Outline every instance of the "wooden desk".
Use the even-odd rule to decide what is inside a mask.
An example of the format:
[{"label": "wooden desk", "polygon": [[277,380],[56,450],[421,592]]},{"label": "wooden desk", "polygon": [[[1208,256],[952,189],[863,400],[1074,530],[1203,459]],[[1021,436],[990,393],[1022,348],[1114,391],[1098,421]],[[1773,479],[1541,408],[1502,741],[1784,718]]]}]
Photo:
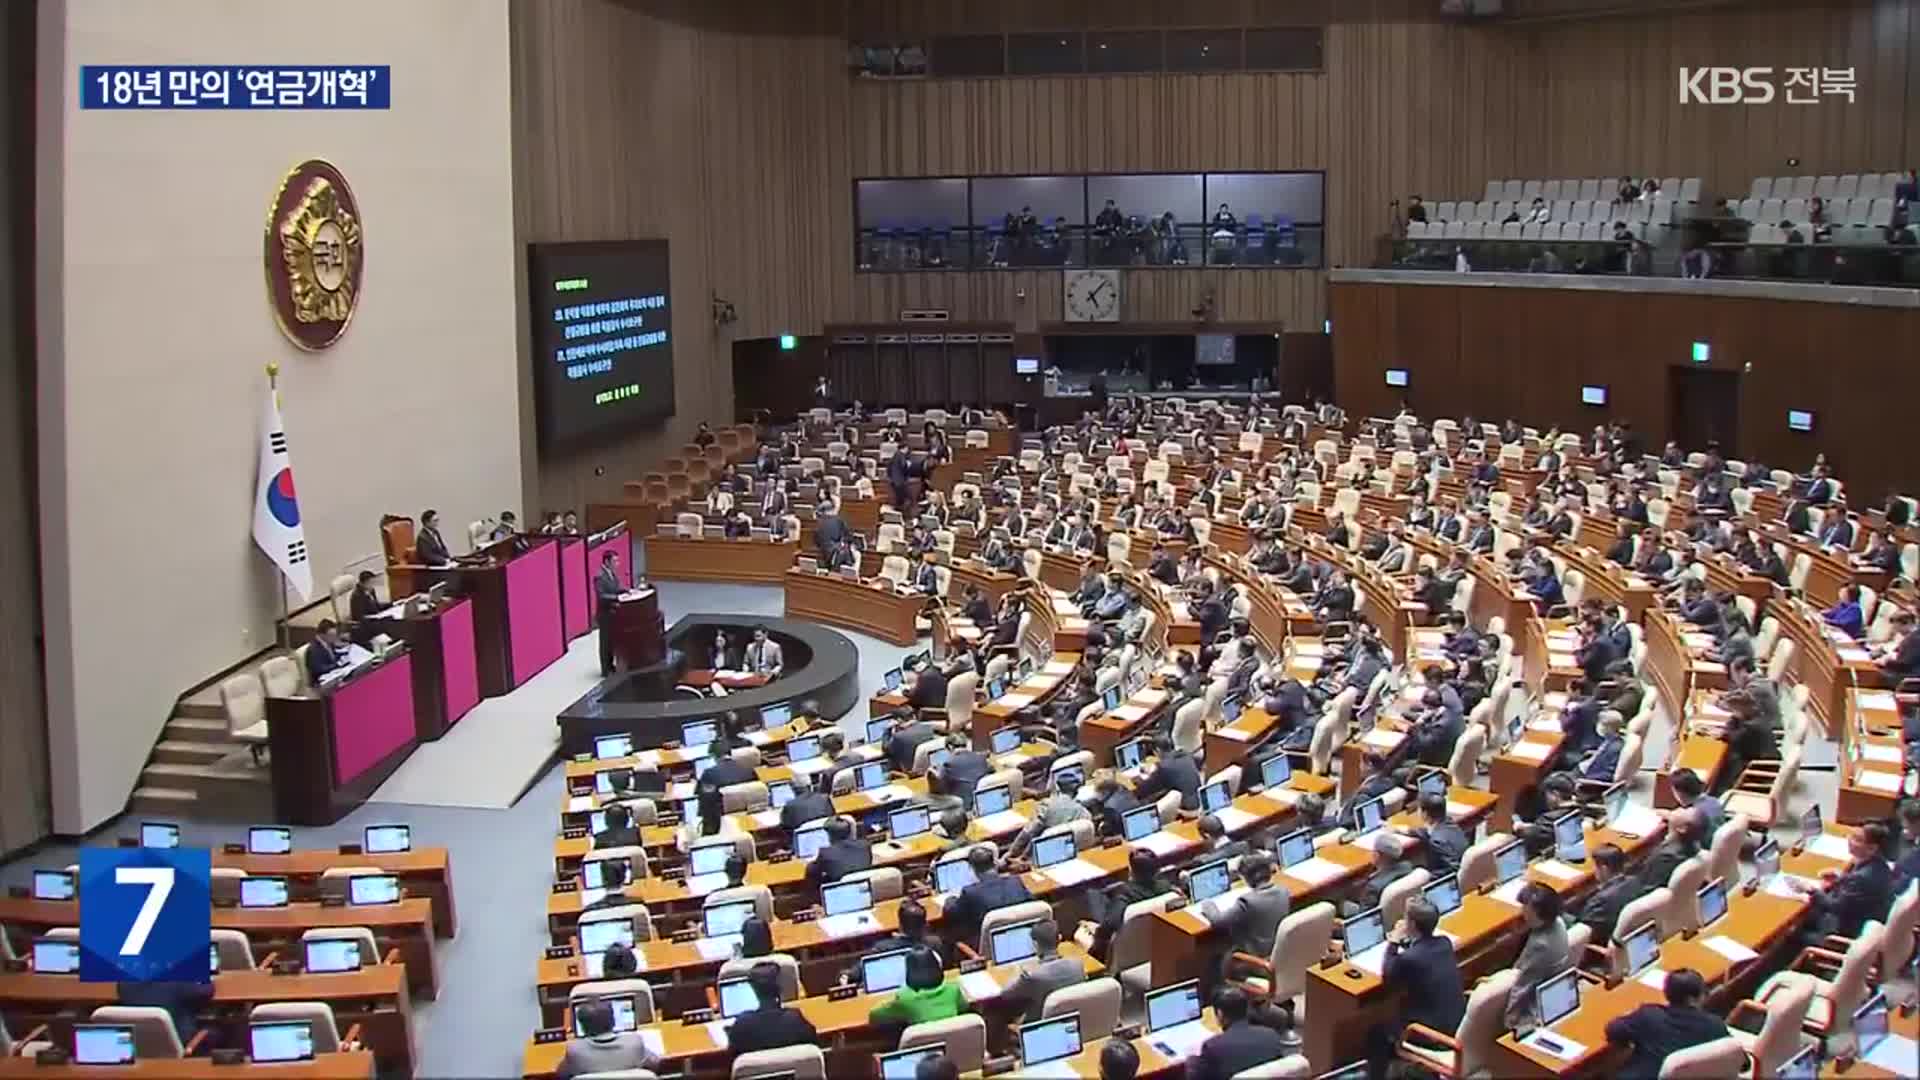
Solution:
[{"label": "wooden desk", "polygon": [[1562,735],[1549,731],[1537,730],[1530,725],[1522,734],[1521,738],[1493,758],[1489,769],[1488,786],[1497,796],[1497,802],[1489,819],[1489,828],[1497,832],[1510,832],[1513,827],[1519,796],[1525,791],[1538,785],[1544,778],[1564,739]]},{"label": "wooden desk", "polygon": [[1562,541],[1553,547],[1554,553],[1564,559],[1570,568],[1580,570],[1587,581],[1586,596],[1600,598],[1625,610],[1627,622],[1639,623],[1644,614],[1656,601],[1656,589],[1651,581],[1612,562],[1601,551],[1579,544]]},{"label": "wooden desk", "polygon": [[[870,1075],[871,1069],[870,1053],[890,1051],[894,1047],[877,1044],[886,1027],[869,1022],[871,1010],[892,1000],[893,992],[862,994],[834,1002],[823,994],[808,995],[790,1003],[813,1023],[829,1059],[830,1075]],[[696,1058],[729,1055],[727,1046],[713,1037],[713,1027],[707,1024],[687,1025],[674,1020],[649,1026],[660,1036],[667,1063],[691,1063],[691,1071],[706,1072],[706,1063],[693,1063]],[[523,1075],[530,1078],[554,1076],[565,1053],[565,1043],[528,1041],[523,1057]],[[1069,941],[1060,946],[1061,955],[1081,960],[1090,978],[1104,970],[1101,964]],[[983,970],[1003,990],[1013,983],[1023,964],[995,965]],[[563,1000],[558,1014],[548,1017],[548,1026],[564,1028],[569,1021]],[[956,970],[946,973],[949,980],[962,978]]]},{"label": "wooden desk", "polygon": [[[1886,1070],[1862,1061],[1856,1061],[1843,1072],[1839,1069],[1837,1058],[1821,1064],[1820,1080],[1899,1080],[1908,1075]],[[1905,1011],[1895,1007],[1889,1011],[1888,1030],[1890,1034],[1902,1036],[1908,1039],[1920,1041],[1920,1011]]]},{"label": "wooden desk", "polygon": [[466,599],[444,600],[435,610],[416,616],[397,614],[392,618],[366,620],[358,625],[371,634],[386,633],[407,644],[412,667],[416,732],[421,741],[437,740],[480,701],[475,643],[474,604]]},{"label": "wooden desk", "polygon": [[692,538],[655,534],[642,537],[646,576],[651,579],[770,584],[777,584],[793,563],[799,551],[798,541],[781,542]]},{"label": "wooden desk", "polygon": [[278,821],[302,825],[330,825],[365,802],[419,744],[411,655],[404,651],[387,659],[371,661],[323,689],[267,699],[274,812]]},{"label": "wooden desk", "polygon": [[[384,1069],[410,1076],[417,1059],[406,971],[401,965],[375,964],[350,973],[279,975],[265,969],[223,972],[213,978],[213,1015],[203,1021],[208,1027],[244,1021],[244,1011],[264,1002],[321,1001],[333,1008],[337,1027],[341,1032],[360,1024],[362,1043]],[[51,1034],[68,1038],[75,1015],[119,1002],[119,983],[81,982],[76,976],[0,973],[0,1007],[23,1026],[47,1023]],[[245,1045],[243,1040],[227,1045]]]},{"label": "wooden desk", "polygon": [[298,899],[318,899],[317,888],[320,877],[328,868],[372,866],[401,877],[405,895],[426,898],[431,902],[436,935],[451,938],[457,933],[449,853],[446,848],[419,848],[404,852],[381,854],[349,854],[320,850],[295,851],[284,855],[235,854],[216,849],[212,854],[212,867],[239,869],[250,875],[286,876]]},{"label": "wooden desk", "polygon": [[785,575],[785,616],[850,628],[899,646],[912,646],[918,638],[914,620],[927,601],[925,597],[917,594],[901,594],[889,588],[876,588],[863,582],[853,581],[837,576],[788,571]]},{"label": "wooden desk", "polygon": [[1809,709],[1824,734],[1838,742],[1844,753],[1849,732],[1846,695],[1849,689],[1859,686],[1876,687],[1886,685],[1885,677],[1868,653],[1856,643],[1834,642],[1819,611],[1801,601],[1783,600],[1770,605],[1767,612],[1778,620],[1781,636],[1796,642],[1796,651],[1787,671],[1794,680],[1808,687]]},{"label": "wooden desk", "polygon": [[1892,819],[1900,797],[1900,784],[1903,778],[1903,749],[1897,705],[1890,690],[1853,690],[1847,692],[1849,716],[1847,737],[1841,759],[1841,777],[1835,819],[1850,824]]},{"label": "wooden desk", "polygon": [[264,1072],[286,1080],[364,1080],[375,1075],[375,1056],[367,1050],[321,1054],[307,1062],[236,1066],[215,1065],[210,1057],[170,1059],[141,1059],[128,1066],[41,1066],[26,1058],[0,1058],[0,1078],[23,1080],[94,1080],[107,1075],[135,1080],[219,1080],[243,1072],[253,1076]]}]

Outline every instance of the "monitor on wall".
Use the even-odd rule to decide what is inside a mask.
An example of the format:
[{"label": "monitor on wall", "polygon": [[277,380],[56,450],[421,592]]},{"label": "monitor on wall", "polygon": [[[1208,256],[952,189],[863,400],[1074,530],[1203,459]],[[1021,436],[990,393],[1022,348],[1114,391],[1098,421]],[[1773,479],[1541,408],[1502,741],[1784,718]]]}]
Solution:
[{"label": "monitor on wall", "polygon": [[1812,432],[1814,424],[1814,413],[1810,411],[1798,410],[1788,410],[1788,429],[1798,432]]},{"label": "monitor on wall", "polygon": [[1608,391],[1606,386],[1584,385],[1581,391],[1581,399],[1583,404],[1590,406],[1604,406],[1607,402]]},{"label": "monitor on wall", "polygon": [[1014,358],[1015,373],[1019,375],[1033,375],[1040,373],[1040,358],[1035,356],[1018,356]]},{"label": "monitor on wall", "polygon": [[1385,378],[1386,385],[1393,387],[1409,387],[1409,372],[1404,369],[1386,369]]},{"label": "monitor on wall", "polygon": [[586,443],[674,413],[673,343],[668,241],[643,240],[529,245],[528,285],[540,442],[548,448]]}]

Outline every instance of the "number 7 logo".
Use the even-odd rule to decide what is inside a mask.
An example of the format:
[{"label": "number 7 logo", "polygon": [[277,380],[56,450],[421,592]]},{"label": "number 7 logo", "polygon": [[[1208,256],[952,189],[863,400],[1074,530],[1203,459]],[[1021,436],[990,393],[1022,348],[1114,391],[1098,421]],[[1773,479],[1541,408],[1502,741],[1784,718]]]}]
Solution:
[{"label": "number 7 logo", "polygon": [[115,883],[123,885],[147,886],[149,890],[119,950],[121,956],[136,956],[140,955],[174,885],[176,872],[170,867],[142,867],[122,866],[115,869]]}]

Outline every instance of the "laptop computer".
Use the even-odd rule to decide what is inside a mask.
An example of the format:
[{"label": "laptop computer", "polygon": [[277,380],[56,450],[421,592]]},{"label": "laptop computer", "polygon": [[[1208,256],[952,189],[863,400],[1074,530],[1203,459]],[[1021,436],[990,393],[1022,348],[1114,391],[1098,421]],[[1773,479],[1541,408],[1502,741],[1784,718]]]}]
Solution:
[{"label": "laptop computer", "polygon": [[1108,687],[1102,697],[1102,710],[1110,713],[1120,707],[1122,700],[1122,690],[1118,685]]},{"label": "laptop computer", "polygon": [[898,691],[903,684],[904,674],[901,669],[897,668],[886,671],[883,675],[883,692],[892,693]]},{"label": "laptop computer", "polygon": [[989,682],[985,692],[986,700],[990,701],[998,699],[1007,693],[1009,686],[1009,680],[1005,675],[1001,675]]},{"label": "laptop computer", "polygon": [[1223,722],[1227,724],[1232,724],[1238,720],[1244,711],[1245,706],[1244,699],[1238,695],[1222,698],[1221,706]]},{"label": "laptop computer", "polygon": [[821,750],[819,737],[814,735],[807,735],[788,742],[787,747],[788,760],[790,764],[811,760],[819,756]]},{"label": "laptop computer", "polygon": [[623,734],[596,736],[594,742],[594,757],[599,760],[606,760],[631,756],[633,752],[631,735]]},{"label": "laptop computer", "polygon": [[1145,999],[1147,1023],[1146,1028],[1149,1034],[1158,1032],[1197,1020],[1202,1016],[1202,1007],[1197,980],[1190,980],[1149,992]]},{"label": "laptop computer", "polygon": [[1502,885],[1524,876],[1528,863],[1524,841],[1516,840],[1497,849],[1494,856],[1495,862],[1495,884]]},{"label": "laptop computer", "polygon": [[1562,862],[1573,864],[1584,862],[1587,857],[1584,818],[1580,811],[1576,810],[1562,815],[1554,821],[1555,858]]},{"label": "laptop computer", "polygon": [[1077,1012],[1022,1025],[1019,1029],[1019,1038],[1022,1066],[1027,1068],[1076,1055],[1081,1051],[1080,1016]]},{"label": "laptop computer", "polygon": [[1384,954],[1386,934],[1383,913],[1377,906],[1358,913],[1342,923],[1341,931],[1345,954],[1349,962],[1361,963],[1365,959],[1371,959],[1376,949]]},{"label": "laptop computer", "polygon": [[260,855],[283,854],[290,853],[292,846],[292,832],[289,828],[274,826],[254,826],[249,828],[247,838],[247,850],[249,854]]},{"label": "laptop computer", "polygon": [[905,984],[906,958],[910,950],[900,949],[876,954],[863,958],[861,962],[861,983],[864,993],[875,994],[894,990]]},{"label": "laptop computer", "polygon": [[1260,774],[1262,787],[1266,789],[1278,788],[1284,786],[1290,781],[1292,774],[1291,760],[1287,753],[1282,752],[1264,759],[1260,764]]},{"label": "laptop computer", "polygon": [[930,752],[927,758],[927,769],[932,770],[943,768],[953,755],[951,749],[943,746]]},{"label": "laptop computer", "polygon": [[781,809],[794,798],[794,788],[790,781],[781,780],[769,783],[769,796],[771,808],[775,810]]},{"label": "laptop computer", "polygon": [[761,710],[760,717],[762,728],[769,731],[788,725],[792,720],[793,708],[791,703],[783,702],[764,706]]},{"label": "laptop computer", "polygon": [[1116,769],[1123,771],[1129,771],[1140,767],[1145,757],[1147,748],[1146,740],[1137,738],[1116,745],[1113,752]]},{"label": "laptop computer", "polygon": [[1725,879],[1716,878],[1703,884],[1697,892],[1698,915],[1700,928],[1704,929],[1727,913],[1728,901]]},{"label": "laptop computer", "polygon": [[1375,798],[1359,804],[1355,809],[1356,834],[1363,835],[1373,833],[1382,827],[1387,816],[1384,798]]},{"label": "laptop computer", "polygon": [[1814,1080],[1818,1075],[1820,1045],[1816,1043],[1809,1043],[1798,1052],[1781,1064],[1774,1075],[1775,1080]]},{"label": "laptop computer", "polygon": [[1012,806],[1013,798],[1011,786],[1007,784],[996,784],[976,788],[975,801],[975,817],[987,817],[1006,811]]},{"label": "laptop computer", "polygon": [[728,858],[736,853],[737,847],[732,839],[724,839],[719,841],[700,844],[688,849],[688,871],[690,875],[701,876],[724,872]]},{"label": "laptop computer", "polygon": [[249,1058],[254,1063],[294,1062],[312,1060],[315,1052],[311,1021],[273,1021],[251,1023],[249,1031]]},{"label": "laptop computer", "polygon": [[1442,918],[1463,906],[1463,899],[1456,874],[1449,874],[1427,884],[1422,890],[1424,895],[1435,907]]},{"label": "laptop computer", "polygon": [[720,980],[717,986],[720,1012],[723,1019],[733,1019],[745,1013],[758,1008],[760,1004],[757,993],[752,987],[745,976]]},{"label": "laptop computer", "polygon": [[383,854],[407,852],[411,850],[411,833],[410,826],[402,824],[369,825],[363,832],[363,851],[368,854]]},{"label": "laptop computer", "polygon": [[348,880],[348,903],[353,906],[377,905],[398,903],[402,898],[402,893],[399,876],[390,874],[375,875],[357,875]]},{"label": "laptop computer", "polygon": [[888,822],[889,833],[892,840],[898,842],[929,832],[931,828],[931,820],[930,809],[924,805],[917,805],[894,811],[889,815]]},{"label": "laptop computer", "polygon": [[180,842],[180,829],[178,825],[170,823],[143,822],[140,827],[140,846],[144,848],[169,849],[178,847]]},{"label": "laptop computer", "polygon": [[970,863],[963,856],[939,860],[933,867],[933,875],[936,891],[945,894],[956,894],[967,886],[976,882],[978,878]]},{"label": "laptop computer", "polygon": [[1043,869],[1072,860],[1077,854],[1077,843],[1074,834],[1069,831],[1043,836],[1032,844],[1030,851],[1032,864],[1035,869]]},{"label": "laptop computer", "polygon": [[1417,794],[1422,797],[1431,794],[1444,798],[1450,789],[1450,775],[1443,770],[1430,770],[1422,773],[1417,783]]},{"label": "laptop computer", "polygon": [[1137,841],[1160,830],[1160,821],[1157,806],[1150,804],[1127,811],[1122,817],[1122,831],[1125,841]]},{"label": "laptop computer", "polygon": [[32,877],[32,895],[35,900],[66,901],[74,900],[76,893],[76,875],[72,872],[61,870],[34,870]]},{"label": "laptop computer", "polygon": [[1232,877],[1227,860],[1216,860],[1196,867],[1187,874],[1187,884],[1190,901],[1197,904],[1221,895],[1228,891],[1231,886]]},{"label": "laptop computer", "polygon": [[796,858],[804,861],[810,860],[829,843],[826,828],[826,820],[816,823],[812,823],[795,831],[793,839],[793,851]]},{"label": "laptop computer", "polygon": [[[612,1032],[621,1033],[637,1030],[638,1018],[636,995],[624,994],[596,998],[610,1006],[613,1019]],[[586,1038],[587,1034],[581,1025],[579,1010],[575,1009],[574,1031],[575,1037]]]},{"label": "laptop computer", "polygon": [[1625,977],[1630,979],[1638,975],[1654,963],[1658,959],[1660,945],[1658,924],[1654,921],[1649,921],[1618,938],[1625,957]]},{"label": "laptop computer", "polygon": [[1298,829],[1279,838],[1275,844],[1276,852],[1282,870],[1306,861],[1314,856],[1313,836],[1307,829]]},{"label": "laptop computer", "polygon": [[1214,813],[1229,806],[1232,801],[1232,795],[1228,784],[1224,779],[1204,785],[1199,794],[1202,813]]},{"label": "laptop computer", "polygon": [[132,1025],[116,1024],[76,1024],[73,1029],[74,1043],[72,1062],[77,1065],[126,1065],[135,1062],[134,1034]]},{"label": "laptop computer", "polygon": [[1079,764],[1061,764],[1057,763],[1049,767],[1049,788],[1057,789],[1064,782],[1068,783],[1072,789],[1077,791],[1085,779],[1085,768]]},{"label": "laptop computer", "polygon": [[873,901],[870,881],[865,879],[836,882],[821,888],[821,901],[825,914],[829,916],[872,910]]},{"label": "laptop computer", "polygon": [[79,946],[78,942],[40,938],[33,941],[31,955],[31,970],[37,974],[76,974],[79,968]]},{"label": "laptop computer", "polygon": [[880,1080],[914,1080],[921,1062],[945,1055],[945,1042],[934,1043],[923,1043],[911,1048],[897,1051],[879,1056]]},{"label": "laptop computer", "polygon": [[702,915],[702,927],[704,936],[711,938],[723,937],[739,933],[745,922],[756,915],[756,902],[751,899],[730,901],[705,906]]},{"label": "laptop computer", "polygon": [[286,907],[289,901],[288,882],[283,876],[251,876],[242,879],[239,884],[239,903],[242,908],[267,908]]},{"label": "laptop computer", "polygon": [[995,929],[989,938],[990,963],[998,965],[1016,962],[1036,955],[1036,949],[1031,936],[1031,929],[1040,920],[1036,919],[1002,926]]},{"label": "laptop computer", "polygon": [[1008,753],[1019,747],[1023,741],[1020,730],[1015,727],[1005,727],[992,732],[990,736],[990,751],[995,755]]},{"label": "laptop computer", "polygon": [[682,725],[682,744],[684,752],[693,753],[713,742],[718,736],[719,724],[711,719],[687,722]]},{"label": "laptop computer", "polygon": [[578,929],[581,954],[603,953],[610,946],[617,943],[631,947],[635,939],[635,927],[633,918],[604,918],[581,922]]},{"label": "laptop computer", "polygon": [[870,791],[886,786],[888,774],[886,761],[875,761],[865,763],[857,767],[855,778],[855,790],[860,791]]},{"label": "laptop computer", "polygon": [[1800,840],[1802,844],[1809,843],[1824,833],[1824,825],[1818,804],[1809,806],[1800,818]]},{"label": "laptop computer", "polygon": [[365,963],[358,940],[343,938],[317,938],[304,941],[304,971],[309,974],[320,974],[358,971]]},{"label": "laptop computer", "polygon": [[864,729],[864,741],[868,743],[883,743],[891,733],[894,726],[894,720],[892,715],[884,716],[867,719]]}]

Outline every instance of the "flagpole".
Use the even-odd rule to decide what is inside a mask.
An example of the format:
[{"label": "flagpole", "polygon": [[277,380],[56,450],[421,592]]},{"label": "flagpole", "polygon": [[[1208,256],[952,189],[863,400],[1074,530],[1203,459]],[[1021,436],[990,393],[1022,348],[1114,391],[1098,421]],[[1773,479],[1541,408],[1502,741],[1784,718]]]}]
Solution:
[{"label": "flagpole", "polygon": [[[290,608],[287,596],[288,581],[276,562],[275,567],[276,577],[281,579],[277,584],[282,610],[279,632],[275,635],[277,642],[284,647],[291,648]],[[279,366],[274,360],[264,364],[275,409],[279,408],[277,385]]]}]

